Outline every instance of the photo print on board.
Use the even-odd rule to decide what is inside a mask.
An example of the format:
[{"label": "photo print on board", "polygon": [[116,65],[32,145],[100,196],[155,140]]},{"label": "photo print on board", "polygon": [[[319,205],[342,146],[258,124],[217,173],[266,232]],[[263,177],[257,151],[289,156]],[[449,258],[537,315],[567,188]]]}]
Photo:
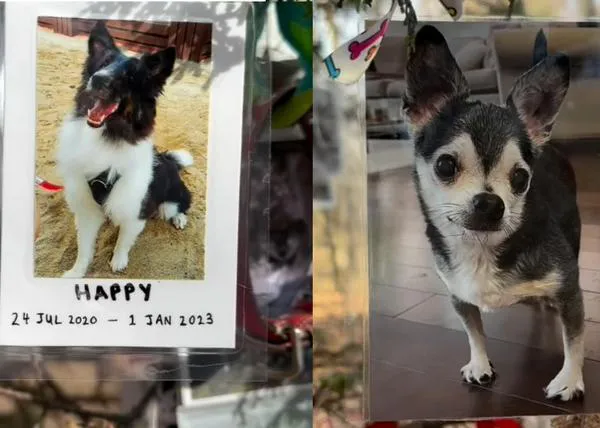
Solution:
[{"label": "photo print on board", "polygon": [[[234,348],[235,340],[239,194],[247,5],[212,2],[175,7],[159,3],[142,3],[111,9],[92,2],[34,4],[27,8],[15,4],[7,7],[7,43],[18,39],[6,53],[6,131],[4,145],[4,171],[18,183],[3,188],[2,241],[14,250],[2,253],[2,288],[0,295],[0,345]],[[26,127],[22,118],[32,121]]]},{"label": "photo print on board", "polygon": [[[153,22],[96,20],[53,17],[39,17],[37,33],[37,100],[36,175],[51,183],[59,183],[65,188],[48,193],[43,186],[36,193],[36,217],[38,221],[35,249],[35,275],[39,277],[108,278],[203,279],[204,229],[208,136],[210,53],[212,40],[210,23]],[[186,35],[173,41],[170,35],[178,32]]]}]

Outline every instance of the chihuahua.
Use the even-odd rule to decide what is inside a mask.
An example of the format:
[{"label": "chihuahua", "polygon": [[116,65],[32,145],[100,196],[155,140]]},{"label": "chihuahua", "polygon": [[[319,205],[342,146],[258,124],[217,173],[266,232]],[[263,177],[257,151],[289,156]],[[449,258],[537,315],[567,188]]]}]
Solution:
[{"label": "chihuahua", "polygon": [[563,54],[543,58],[516,80],[504,107],[470,100],[468,84],[450,51],[442,34],[433,26],[424,26],[416,35],[414,49],[407,63],[406,77],[407,87],[403,102],[405,114],[412,127],[415,147],[414,179],[422,212],[426,223],[426,233],[434,254],[436,269],[451,295],[453,305],[466,331],[470,348],[470,361],[461,370],[464,381],[483,385],[494,380],[495,373],[487,354],[480,310],[487,311],[531,299],[548,299],[557,309],[563,327],[564,361],[560,371],[544,390],[547,398],[557,398],[566,401],[583,396],[584,388],[582,369],[584,357],[584,311],[578,269],[581,224],[576,199],[575,174],[570,164],[549,142],[551,130],[569,87],[570,69],[569,57]]}]

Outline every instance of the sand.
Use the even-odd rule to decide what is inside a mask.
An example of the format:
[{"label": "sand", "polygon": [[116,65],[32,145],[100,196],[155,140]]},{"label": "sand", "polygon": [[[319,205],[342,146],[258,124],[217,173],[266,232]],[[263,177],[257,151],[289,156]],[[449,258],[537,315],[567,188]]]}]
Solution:
[{"label": "sand", "polygon": [[[193,154],[195,164],[183,172],[182,176],[192,195],[192,206],[188,214],[188,224],[182,232],[162,220],[150,220],[131,251],[127,270],[115,275],[108,266],[119,229],[107,222],[100,231],[94,260],[88,271],[87,277],[141,279],[202,279],[204,275],[204,262],[205,194],[207,159],[209,92],[206,88],[210,72],[210,64],[183,63],[178,62],[171,78],[165,87],[164,94],[159,100],[154,141],[159,150],[185,148]],[[36,161],[36,175],[57,184],[62,184],[56,169],[55,157],[58,132],[64,116],[71,111],[76,88],[80,82],[81,68],[86,55],[87,44],[85,38],[71,38],[40,29],[38,33]],[[35,277],[59,277],[75,262],[77,247],[74,219],[65,202],[63,193],[49,194],[36,189],[36,200],[41,222],[39,236],[35,245]]]}]

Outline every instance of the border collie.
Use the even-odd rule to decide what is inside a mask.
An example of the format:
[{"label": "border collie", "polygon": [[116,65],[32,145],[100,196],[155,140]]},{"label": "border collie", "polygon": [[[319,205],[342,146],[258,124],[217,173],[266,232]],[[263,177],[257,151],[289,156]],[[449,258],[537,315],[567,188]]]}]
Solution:
[{"label": "border collie", "polygon": [[434,254],[437,271],[452,296],[453,305],[466,331],[470,348],[470,361],[460,370],[466,382],[482,384],[492,381],[495,374],[487,353],[480,309],[485,311],[532,299],[548,299],[557,310],[563,328],[564,360],[562,368],[545,389],[546,397],[567,401],[584,394],[582,370],[584,355],[584,310],[579,282],[578,261],[581,225],[576,199],[575,175],[571,165],[549,142],[551,130],[569,87],[570,63],[566,55],[558,55],[544,58],[516,80],[504,107],[470,100],[468,84],[451,53],[442,34],[432,26],[424,26],[416,35],[414,52],[407,63],[407,89],[404,99],[404,110],[414,130],[415,158],[414,179],[426,225],[426,233]]},{"label": "border collie", "polygon": [[174,67],[175,49],[171,47],[153,54],[145,54],[138,58],[126,56],[118,49],[103,22],[99,21],[91,31],[88,41],[88,55],[82,73],[82,80],[75,97],[75,109],[65,120],[60,134],[57,160],[58,168],[63,180],[66,201],[75,218],[78,250],[75,264],[62,277],[83,278],[93,258],[98,231],[107,218],[120,228],[110,265],[114,273],[127,268],[129,251],[144,228],[147,219],[157,215],[182,230],[188,221],[186,215],[191,203],[191,195],[179,175],[180,169],[192,165],[193,159],[187,151],[178,150],[161,153],[157,152],[151,139],[155,121],[157,100]]}]

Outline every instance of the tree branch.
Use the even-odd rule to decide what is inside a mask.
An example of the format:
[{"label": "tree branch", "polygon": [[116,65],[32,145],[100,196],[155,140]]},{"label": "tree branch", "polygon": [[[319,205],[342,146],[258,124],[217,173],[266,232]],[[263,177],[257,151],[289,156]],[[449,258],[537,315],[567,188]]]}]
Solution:
[{"label": "tree branch", "polygon": [[57,401],[52,400],[40,395],[38,391],[32,389],[0,386],[0,394],[14,399],[19,402],[27,402],[38,405],[47,410],[61,411],[65,413],[70,413],[79,416],[82,420],[99,419],[114,423],[119,426],[128,426],[139,418],[142,414],[147,405],[157,391],[158,384],[154,383],[148,390],[144,396],[136,406],[126,415],[110,412],[103,412],[87,410],[76,403],[69,399]]}]

